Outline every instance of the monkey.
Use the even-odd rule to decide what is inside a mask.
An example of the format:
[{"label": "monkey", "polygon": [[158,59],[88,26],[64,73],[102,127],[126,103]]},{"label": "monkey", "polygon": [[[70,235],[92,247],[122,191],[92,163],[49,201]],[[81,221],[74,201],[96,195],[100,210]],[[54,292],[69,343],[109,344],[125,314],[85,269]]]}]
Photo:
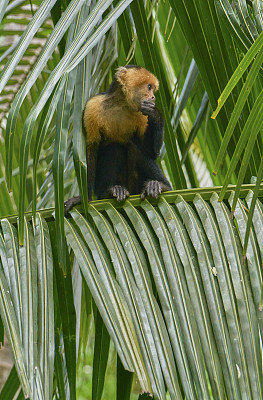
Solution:
[{"label": "monkey", "polygon": [[[162,116],[155,103],[155,93],[159,87],[159,82],[155,75],[141,66],[127,65],[117,69],[109,89],[96,95],[87,101],[83,113],[83,123],[86,135],[87,184],[88,188],[88,201],[92,200],[93,191],[98,199],[115,198],[119,202],[123,201],[131,194],[141,194],[142,199],[149,197],[156,198],[164,191],[173,190],[156,161],[162,145],[164,136],[164,124]],[[74,205],[81,203],[80,195],[65,201],[65,210],[66,214]]]}]

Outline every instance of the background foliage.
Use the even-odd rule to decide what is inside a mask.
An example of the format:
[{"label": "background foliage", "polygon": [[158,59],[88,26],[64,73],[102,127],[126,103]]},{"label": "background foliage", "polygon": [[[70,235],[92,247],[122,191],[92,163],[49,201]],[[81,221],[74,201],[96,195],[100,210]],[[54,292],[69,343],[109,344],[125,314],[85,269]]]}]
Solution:
[{"label": "background foliage", "polygon": [[[15,365],[0,395],[0,399],[12,398],[21,384],[20,398],[27,395],[33,399],[76,398],[76,373],[86,363],[87,348],[93,347],[92,372],[92,399],[101,399],[111,339],[117,349],[117,398],[129,400],[134,371],[138,381],[132,392],[153,392],[156,399],[175,398],[262,398],[262,318],[261,314],[262,270],[262,204],[258,198],[262,198],[262,119],[263,1],[195,0],[144,1],[134,0],[46,0],[42,1],[2,0],[0,4],[0,119],[0,205],[1,226],[0,245],[0,342],[5,331],[14,355]],[[154,72],[160,81],[157,103],[165,119],[166,130],[160,163],[177,193],[164,194],[159,202],[142,202],[136,195],[120,207],[113,201],[87,202],[85,146],[81,117],[86,99],[109,86],[116,67],[127,63],[142,65]],[[64,199],[78,193],[82,195],[82,215],[75,209],[69,219],[64,218]],[[110,363],[116,360],[110,351]]]}]

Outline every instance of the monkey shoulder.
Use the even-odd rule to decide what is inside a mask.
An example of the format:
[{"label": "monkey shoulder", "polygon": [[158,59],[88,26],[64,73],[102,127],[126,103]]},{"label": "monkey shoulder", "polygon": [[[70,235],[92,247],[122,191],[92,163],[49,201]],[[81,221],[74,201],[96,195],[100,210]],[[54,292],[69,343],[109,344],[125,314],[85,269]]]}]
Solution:
[{"label": "monkey shoulder", "polygon": [[129,141],[135,132],[140,136],[143,136],[148,126],[148,117],[140,112],[134,112],[120,102],[111,101],[113,100],[104,94],[98,94],[89,100],[86,104],[83,115],[83,122],[87,136],[87,143],[91,144],[95,142],[99,143],[101,139],[101,134],[103,134],[104,139],[107,141],[115,141],[121,143],[125,143]]},{"label": "monkey shoulder", "polygon": [[101,139],[100,129],[101,125],[100,117],[103,111],[103,95],[100,94],[95,96],[88,100],[85,106],[83,114],[83,123],[86,133],[87,145],[95,143],[99,143]]}]

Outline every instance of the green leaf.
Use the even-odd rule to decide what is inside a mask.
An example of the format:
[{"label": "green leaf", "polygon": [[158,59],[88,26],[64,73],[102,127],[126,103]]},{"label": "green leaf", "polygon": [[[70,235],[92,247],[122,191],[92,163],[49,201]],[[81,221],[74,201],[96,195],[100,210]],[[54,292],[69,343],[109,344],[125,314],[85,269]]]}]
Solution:
[{"label": "green leaf", "polygon": [[[251,68],[244,85],[243,86],[232,114],[225,133],[223,142],[222,143],[218,154],[213,172],[213,175],[217,173],[220,165],[222,162],[225,155],[226,149],[234,129],[241,114],[243,108],[247,100],[262,64],[263,58],[263,46],[262,46]],[[214,113],[213,112],[212,119],[216,116],[221,107],[220,104],[224,105],[223,104],[228,95],[229,95],[235,84],[234,81],[234,77],[237,73],[234,73],[227,86],[220,97],[218,101],[218,107]],[[230,83],[233,78],[233,87]],[[235,70],[240,74],[240,69]],[[243,60],[249,55],[247,54]],[[238,79],[238,77],[235,78]]]},{"label": "green leaf", "polygon": [[132,387],[133,379],[134,374],[124,369],[120,359],[117,356],[117,391],[116,400],[130,400]]},{"label": "green leaf", "polygon": [[82,127],[82,112],[85,106],[86,94],[84,78],[87,72],[88,65],[85,59],[81,61],[81,62],[77,68],[77,75],[75,88],[74,105],[74,114],[73,137],[73,156],[75,169],[78,181],[78,185],[80,190],[80,195],[82,200],[82,204],[84,209],[84,213],[87,214],[88,193],[87,186],[87,178],[86,155],[86,142],[84,133]]},{"label": "green leaf", "polygon": [[[170,327],[169,331],[171,343],[172,344],[177,362],[177,366],[185,393],[191,398],[196,397],[192,374],[189,373],[190,364],[194,369],[194,365],[197,360],[193,361],[192,345],[190,336],[182,342],[180,335],[183,326],[187,323],[187,318],[191,319],[190,315],[185,315],[185,305],[188,299],[183,290],[183,288],[186,282],[182,280],[179,271],[176,274],[167,267],[173,265],[179,270],[181,266],[178,254],[177,254],[170,236],[165,225],[159,215],[149,203],[146,201],[142,203],[142,207],[145,211],[159,240],[164,263],[164,268],[157,268],[152,264],[153,277],[160,277],[159,279],[155,278],[155,282],[163,309],[171,309],[171,313],[165,314],[166,325]],[[188,361],[189,357],[191,360],[191,364]],[[199,388],[199,393],[201,392]]]},{"label": "green leaf", "polygon": [[[252,291],[256,309],[258,309],[260,298],[261,291],[262,273],[260,266],[261,261],[259,248],[261,244],[257,243],[257,239],[255,234],[253,230],[251,230],[248,243],[247,252],[247,259],[248,269]],[[247,212],[244,207],[243,203],[239,200],[236,208],[234,214],[235,220],[237,224],[240,234],[242,245],[244,242],[245,236],[247,228],[247,220],[248,222]],[[233,201],[234,193],[228,199],[230,206]]]},{"label": "green leaf", "polygon": [[240,26],[240,23],[236,17],[236,16],[228,0],[216,0],[216,4],[219,14],[219,15],[223,22],[225,26],[229,31],[231,35],[235,35],[234,38],[235,40],[238,44],[241,50],[244,51],[248,50],[251,45],[251,42],[247,36],[243,31]]},{"label": "green leaf", "polygon": [[263,4],[262,0],[255,0],[257,1],[253,1],[252,6],[253,4],[253,10],[254,10],[257,27],[259,32],[262,32],[263,30]]},{"label": "green leaf", "polygon": [[[247,195],[246,198],[246,202],[248,205],[251,212],[249,215],[249,218],[253,217],[253,225],[257,238],[258,244],[262,243],[263,235],[262,227],[263,223],[263,211],[261,203],[256,199],[256,196],[253,196],[253,192],[250,190]],[[261,260],[263,260],[263,250],[262,246],[259,246],[259,247],[261,254]],[[252,213],[253,206],[252,208],[253,203],[255,203],[254,210]],[[247,236],[247,231],[246,234]]]},{"label": "green leaf", "polygon": [[37,306],[38,305],[37,298],[37,259],[35,246],[32,229],[31,225],[25,221],[24,226],[24,246],[19,248],[19,271],[21,286],[21,301],[20,305],[21,309],[22,325],[22,333],[21,337],[23,340],[23,347],[25,354],[26,367],[29,380],[32,383],[35,373],[35,369],[38,365],[37,360],[37,350],[36,346],[37,338],[37,317],[38,313]]},{"label": "green leaf", "polygon": [[55,110],[63,89],[63,85],[59,82],[56,87],[52,96],[46,104],[43,110],[40,122],[37,133],[34,152],[33,171],[33,198],[32,211],[34,219],[35,219],[37,205],[36,204],[37,198],[36,200],[37,192],[37,175],[40,155],[42,146],[48,129],[51,121],[53,117]]},{"label": "green leaf", "polygon": [[[61,399],[66,400],[66,395],[65,391],[66,389],[64,383],[63,359],[63,355],[61,349],[61,321],[59,309],[59,303],[57,285],[56,285],[54,291],[54,297],[55,319],[55,361],[54,359],[55,373],[56,383],[59,395]],[[55,282],[56,284],[56,279],[55,278]]]},{"label": "green leaf", "polygon": [[152,305],[145,302],[147,295],[153,297],[151,281],[146,268],[147,262],[141,247],[133,232],[125,220],[112,205],[107,204],[106,209],[108,215],[116,231],[124,249],[131,266],[134,278],[132,276],[130,268],[128,268],[128,263],[124,264],[122,269],[116,270],[117,276],[126,298],[130,309],[136,311],[132,315],[141,350],[144,357],[144,361],[150,378],[152,383],[153,393],[157,393],[160,398],[163,398],[165,394],[162,373],[160,364],[153,356],[156,352],[156,347],[151,327],[151,309]]},{"label": "green leaf", "polygon": [[[168,339],[167,332],[164,327],[164,321],[161,317],[161,315],[154,296],[149,299],[149,295],[144,297],[147,312],[149,313],[149,320],[156,344],[157,353],[160,359],[160,362],[166,383],[169,389],[170,393],[173,393],[181,399],[181,392],[178,384],[177,375],[175,371],[175,366],[173,358],[171,357],[172,351],[169,340]],[[147,229],[146,223],[141,215],[131,205],[127,200],[124,205],[124,209],[128,216],[133,222],[136,231],[147,253],[151,267],[154,273],[156,278],[160,275],[158,282],[161,286],[161,275],[159,271],[162,269],[163,262],[161,257],[158,253],[154,237],[149,229]]]},{"label": "green leaf", "polygon": [[[240,138],[234,152],[228,171],[226,175],[223,187],[220,194],[219,201],[222,201],[228,184],[231,176],[245,148],[245,151],[242,157],[242,161],[241,166],[239,173],[238,180],[238,185],[236,193],[238,195],[240,189],[242,184],[249,160],[249,158],[253,149],[257,135],[262,125],[263,117],[262,108],[263,110],[263,89],[260,94],[257,98],[252,109],[250,114],[246,122]],[[233,211],[235,206],[236,200],[232,206]]]},{"label": "green leaf", "polygon": [[[200,268],[201,277],[203,282],[205,294],[207,299],[207,303],[204,302],[204,297],[197,293],[199,306],[198,311],[197,323],[200,330],[200,339],[202,342],[202,346],[210,380],[210,382],[213,392],[216,393],[219,398],[224,398],[223,389],[223,380],[222,371],[220,367],[220,362],[219,355],[216,349],[216,342],[213,333],[207,307],[211,305],[218,311],[218,306],[214,297],[215,293],[215,289],[212,281],[209,280],[209,275],[212,275],[211,267],[213,264],[211,253],[208,246],[206,246],[206,239],[204,233],[193,209],[187,204],[183,200],[179,195],[176,199],[176,206],[182,218],[197,254],[198,260],[198,265]],[[213,324],[219,321],[212,320]],[[195,290],[199,291],[198,286]],[[204,337],[207,340],[203,341]]]},{"label": "green leaf", "polygon": [[258,37],[258,33],[256,28],[249,14],[249,12],[247,4],[244,0],[240,0],[236,1],[236,9],[239,20],[243,29],[243,30],[251,41],[256,41],[254,40]]},{"label": "green leaf", "polygon": [[14,365],[10,372],[7,379],[6,380],[4,385],[1,390],[0,395],[0,400],[4,400],[8,399],[12,400],[14,397],[18,389],[19,389],[20,383],[16,370],[15,366]]},{"label": "green leaf", "polygon": [[120,327],[124,328],[126,324],[130,324],[127,318],[129,314],[127,309],[126,321],[123,320],[123,316],[118,309],[113,306],[113,302],[107,291],[102,279],[97,270],[87,248],[72,225],[65,219],[65,227],[67,238],[73,250],[78,262],[85,280],[87,283],[106,326],[116,346],[118,352],[126,369],[133,370],[134,368],[132,358],[130,345],[127,353],[127,347],[123,344],[126,343],[128,338],[126,329],[120,329]]},{"label": "green leaf", "polygon": [[[200,350],[199,344],[198,325],[199,321],[195,317],[197,308],[196,306],[199,302],[198,296],[194,298],[196,290],[191,269],[195,270],[197,266],[195,254],[192,247],[187,233],[173,207],[168,204],[162,196],[159,202],[158,206],[166,223],[177,252],[185,271],[185,280],[184,273],[181,269],[181,264],[177,261],[175,270],[170,270],[168,263],[167,266],[167,271],[174,300],[182,330],[186,330],[183,341],[183,345],[185,346],[197,392],[200,397],[209,398],[207,384],[207,379],[203,363],[203,356]],[[192,303],[189,295],[191,293]],[[187,326],[187,329],[183,328]]]},{"label": "green leaf", "polygon": [[101,400],[103,390],[104,386],[105,374],[108,360],[110,341],[110,337],[101,317],[98,311],[95,315],[95,340],[93,361],[92,382],[92,400]]},{"label": "green leaf", "polygon": [[184,151],[182,155],[181,162],[183,165],[185,161],[190,148],[194,140],[203,121],[207,114],[210,107],[209,101],[208,98],[207,93],[205,93],[202,100],[199,110],[193,125],[189,134],[188,140],[185,144]]},{"label": "green leaf", "polygon": [[[213,325],[218,324],[214,330],[217,343],[221,343],[219,347],[219,356],[222,361],[224,376],[226,384],[227,397],[239,398],[243,392],[249,397],[249,390],[246,386],[244,375],[238,376],[236,365],[242,365],[247,374],[246,362],[245,364],[244,351],[239,324],[237,312],[231,286],[227,260],[225,256],[222,239],[218,231],[217,223],[211,209],[201,196],[197,195],[193,201],[198,213],[207,237],[209,241],[213,259],[210,269],[210,281],[213,285],[214,296],[216,302],[213,302],[214,312],[212,309],[211,301],[209,301],[209,306]],[[224,312],[226,313],[227,323],[227,327],[224,321]],[[205,280],[204,285],[206,286]]]},{"label": "green leaf", "polygon": [[[11,258],[14,260],[17,256],[17,250],[13,246],[13,236],[14,232],[10,231],[10,227],[7,221],[2,221],[2,227],[5,232],[6,251],[6,255],[9,259],[10,271],[10,277],[7,279],[1,264],[0,267],[0,306],[1,316],[9,343],[13,353],[15,355],[14,359],[16,368],[24,393],[30,395],[31,393],[30,383],[26,373],[26,366],[21,337],[22,337],[21,326],[21,319],[17,319],[20,317],[21,303],[18,299],[21,299],[21,295],[18,295],[17,280],[16,273],[13,262],[11,264]],[[3,257],[4,249],[1,250],[1,258],[4,263]],[[19,302],[16,306],[15,300]]]},{"label": "green leaf", "polygon": [[58,104],[56,132],[54,153],[53,160],[54,192],[55,190],[55,218],[57,238],[59,261],[60,267],[65,273],[66,267],[66,256],[64,234],[64,174],[65,158],[67,139],[69,125],[70,109],[76,77],[76,71],[74,71],[68,75]]},{"label": "green leaf", "polygon": [[[1,221],[5,244],[5,250],[6,254],[5,257],[7,260],[7,264],[5,267],[6,278],[8,281],[16,314],[17,322],[20,334],[20,337],[22,337],[22,323],[21,310],[20,306],[22,301],[22,296],[21,292],[22,288],[21,282],[21,278],[19,270],[18,247],[17,233],[13,226],[9,222],[9,221],[5,219]],[[5,258],[2,262],[5,264]]]},{"label": "green leaf", "polygon": [[[58,256],[58,247],[56,244],[56,228],[53,220],[50,228],[50,232],[53,256],[54,260],[53,266],[55,271],[56,283],[57,312],[56,321],[55,321],[57,330],[61,323],[62,325],[62,331],[63,339],[59,336],[55,338],[57,349],[63,342],[63,346],[65,354],[66,368],[69,383],[70,393],[73,399],[76,397],[76,319],[72,288],[72,281],[71,270],[72,266],[70,263],[68,251],[69,251],[68,247],[65,248],[66,254],[66,268],[65,275],[59,265]],[[55,361],[55,365],[58,370],[58,375],[60,392],[63,397],[65,388],[62,386],[61,353],[57,352]]]},{"label": "green leaf", "polygon": [[0,317],[0,346],[4,345],[4,328],[3,323],[1,318],[1,314]]},{"label": "green leaf", "polygon": [[[110,226],[102,215],[96,211],[96,209],[91,206],[89,208],[89,213],[95,221],[101,235],[107,246],[116,275],[117,280],[120,285],[123,294],[118,290],[118,286],[116,287],[117,291],[114,301],[116,302],[117,295],[120,296],[124,296],[127,303],[131,306],[131,310],[136,309],[135,313],[133,312],[131,316],[137,329],[138,329],[137,324],[138,313],[137,309],[140,298],[136,300],[139,295],[138,290],[135,286],[132,277],[128,268],[129,264],[124,251],[118,239]],[[145,370],[145,367],[142,363],[142,358],[137,341],[134,341],[134,337],[131,337],[129,332],[129,341],[131,341],[131,345],[135,352],[133,356],[136,361],[135,366],[138,372],[137,373],[141,380],[141,385],[144,389],[149,391],[149,381],[148,376]],[[141,320],[140,322],[140,329],[141,327]],[[152,390],[155,390],[154,386]]]},{"label": "green leaf", "polygon": [[55,346],[54,332],[55,328],[54,323],[53,281],[53,264],[52,251],[49,232],[47,223],[41,216],[39,213],[36,217],[35,234],[35,239],[38,264],[38,283],[37,287],[38,291],[38,334],[38,346],[40,370],[41,370],[43,382],[44,398],[48,399],[52,397],[53,389],[54,358]]},{"label": "green leaf", "polygon": [[7,6],[9,1],[7,0],[3,0],[1,5],[0,16],[0,24],[2,20],[5,13],[5,10]]},{"label": "green leaf", "polygon": [[[52,8],[56,1],[57,0],[43,0],[41,4],[37,11],[34,15],[23,34],[20,39],[12,56],[8,61],[1,72],[0,77],[0,91],[1,93],[8,80],[14,71],[15,67],[21,59],[23,55],[29,44],[39,28],[43,23],[48,16]],[[0,22],[1,20],[1,15],[4,11],[6,7],[1,7]]]},{"label": "green leaf", "polygon": [[251,63],[257,55],[259,53],[260,56],[254,68],[254,74],[250,73],[250,76],[248,82],[249,86],[248,87],[252,84],[255,79],[255,74],[258,69],[258,65],[261,65],[260,60],[262,64],[262,54],[263,32],[249,49],[247,53],[242,60],[236,70],[227,84],[218,101],[218,105],[211,118],[215,118],[224,104],[229,95],[237,83],[241,78],[248,68]]},{"label": "green leaf", "polygon": [[240,321],[240,325],[245,346],[244,347],[247,365],[248,365],[248,377],[246,377],[247,382],[249,378],[252,397],[261,397],[262,385],[262,371],[259,364],[258,353],[259,342],[258,331],[255,322],[255,310],[251,294],[244,271],[242,267],[242,253],[240,250],[241,245],[238,240],[233,224],[229,217],[229,212],[226,207],[225,204],[218,202],[218,196],[214,194],[211,198],[211,202],[214,209],[219,227],[221,233],[228,262],[231,279],[233,285],[235,296],[237,301],[237,305]]}]

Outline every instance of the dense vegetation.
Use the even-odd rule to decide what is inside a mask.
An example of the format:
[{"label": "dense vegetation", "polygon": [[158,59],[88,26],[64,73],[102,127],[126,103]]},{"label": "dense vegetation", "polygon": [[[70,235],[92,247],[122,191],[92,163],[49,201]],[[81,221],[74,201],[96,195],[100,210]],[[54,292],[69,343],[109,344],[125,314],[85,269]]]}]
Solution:
[{"label": "dense vegetation", "polygon": [[[262,65],[263,57],[263,1],[196,0],[97,0],[30,0],[2,0],[0,14],[0,175],[0,343],[7,337],[14,357],[14,366],[0,395],[0,399],[13,399],[18,390],[20,398],[41,399],[112,398],[115,392],[108,382],[114,375],[116,382],[116,399],[151,398],[145,393],[153,393],[155,399],[258,399],[263,397],[262,340],[263,188],[261,184],[263,169],[262,145],[263,91]],[[158,201],[142,201],[134,195],[121,206],[112,200],[87,202],[85,146],[81,117],[84,104],[89,97],[108,87],[117,66],[129,63],[141,65],[154,72],[161,82],[156,101],[165,119],[165,141],[159,162],[176,190],[163,195]],[[82,207],[73,210],[69,218],[64,217],[64,200],[80,192],[83,198]],[[107,364],[109,365],[104,394],[103,390]]]}]

